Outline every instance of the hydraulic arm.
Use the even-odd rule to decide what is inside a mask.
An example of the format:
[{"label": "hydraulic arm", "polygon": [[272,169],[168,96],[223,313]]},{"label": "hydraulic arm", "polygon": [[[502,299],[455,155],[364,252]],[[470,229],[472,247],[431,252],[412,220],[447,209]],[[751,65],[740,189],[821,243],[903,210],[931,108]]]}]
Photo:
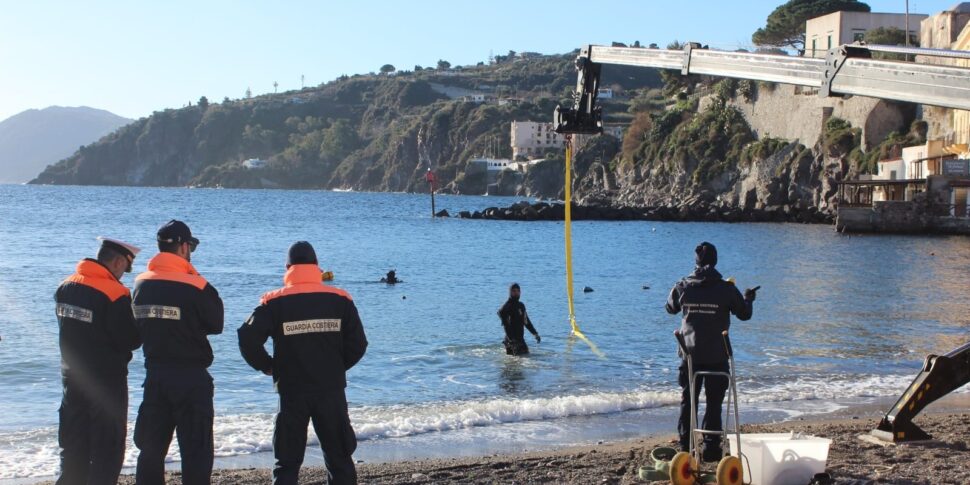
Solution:
[{"label": "hydraulic arm", "polygon": [[818,89],[821,96],[858,95],[951,108],[970,110],[970,68],[943,65],[872,59],[872,53],[877,52],[924,56],[970,59],[970,51],[958,51],[873,45],[858,43],[844,45],[829,51],[825,59],[709,50],[696,43],[689,43],[681,50],[597,46],[593,45],[582,48],[576,60],[578,78],[572,106],[557,107],[555,114],[556,131],[565,134],[589,134],[602,132],[602,110],[596,103],[601,65],[610,64],[679,70],[685,75],[694,74],[717,76],[799,85]]},{"label": "hydraulic arm", "polygon": [[903,394],[881,421],[877,427],[871,434],[885,442],[899,442],[930,439],[929,435],[913,423],[912,419],[930,403],[970,382],[970,342],[942,356],[930,355],[925,359],[922,370]]}]

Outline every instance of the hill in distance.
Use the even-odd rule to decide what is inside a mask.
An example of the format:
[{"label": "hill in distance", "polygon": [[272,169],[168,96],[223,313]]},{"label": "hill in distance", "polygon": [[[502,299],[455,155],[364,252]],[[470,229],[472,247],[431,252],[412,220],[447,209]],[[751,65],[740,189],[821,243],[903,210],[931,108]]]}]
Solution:
[{"label": "hill in distance", "polygon": [[[487,153],[501,157],[511,157],[509,125],[513,121],[551,121],[554,108],[576,85],[575,53],[557,55],[509,56],[490,65],[403,70],[391,73],[344,76],[325,84],[296,91],[215,102],[202,96],[194,105],[178,109],[166,109],[135,121],[44,170],[32,183],[43,184],[327,189],[342,188],[371,191],[426,191],[425,173],[432,166],[441,184],[463,194],[484,191],[484,180],[466,179],[464,172],[469,159]],[[657,71],[609,65],[602,75],[606,85],[630,93],[663,85]],[[471,92],[489,96],[493,100],[482,104],[463,97]],[[629,116],[625,105],[609,112]]]},{"label": "hill in distance", "polygon": [[88,107],[68,107],[52,106],[42,109],[31,109],[15,115],[0,122],[0,183],[21,183],[29,181],[43,171],[46,167],[70,156],[76,152],[80,146],[90,144],[132,121],[107,111]]}]

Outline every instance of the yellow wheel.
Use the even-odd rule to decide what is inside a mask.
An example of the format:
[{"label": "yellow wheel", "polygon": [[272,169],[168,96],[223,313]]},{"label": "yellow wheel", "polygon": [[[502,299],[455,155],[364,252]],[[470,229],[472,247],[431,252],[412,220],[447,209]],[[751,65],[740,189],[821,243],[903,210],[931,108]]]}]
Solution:
[{"label": "yellow wheel", "polygon": [[716,472],[716,481],[717,485],[742,485],[743,481],[743,471],[741,462],[739,458],[734,456],[724,456],[719,463]]},{"label": "yellow wheel", "polygon": [[669,473],[671,485],[695,485],[695,475],[698,470],[697,461],[687,452],[682,451],[675,454],[670,463]]}]

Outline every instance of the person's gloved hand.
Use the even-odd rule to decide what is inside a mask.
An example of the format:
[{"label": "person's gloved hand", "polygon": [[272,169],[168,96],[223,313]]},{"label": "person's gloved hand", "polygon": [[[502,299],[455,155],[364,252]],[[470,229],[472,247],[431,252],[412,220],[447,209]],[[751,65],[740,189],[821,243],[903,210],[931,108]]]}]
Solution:
[{"label": "person's gloved hand", "polygon": [[756,297],[756,293],[759,288],[760,290],[760,285],[759,287],[749,288],[744,291],[744,299],[751,302],[755,301]]},{"label": "person's gloved hand", "polygon": [[541,343],[541,338],[539,334],[535,334],[535,337],[537,344],[540,343]]}]

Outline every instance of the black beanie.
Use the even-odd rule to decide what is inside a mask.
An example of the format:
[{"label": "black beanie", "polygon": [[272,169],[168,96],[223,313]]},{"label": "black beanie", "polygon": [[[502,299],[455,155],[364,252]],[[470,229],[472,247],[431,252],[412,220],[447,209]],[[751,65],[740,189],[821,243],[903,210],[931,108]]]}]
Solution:
[{"label": "black beanie", "polygon": [[512,283],[509,288],[510,291],[514,289],[520,289],[520,287],[518,283]]},{"label": "black beanie", "polygon": [[716,247],[712,244],[708,242],[701,242],[695,249],[695,262],[698,267],[709,266],[715,266],[718,260]]},{"label": "black beanie", "polygon": [[287,262],[287,266],[301,264],[317,264],[317,258],[314,249],[310,243],[305,241],[298,241],[289,248]]}]

